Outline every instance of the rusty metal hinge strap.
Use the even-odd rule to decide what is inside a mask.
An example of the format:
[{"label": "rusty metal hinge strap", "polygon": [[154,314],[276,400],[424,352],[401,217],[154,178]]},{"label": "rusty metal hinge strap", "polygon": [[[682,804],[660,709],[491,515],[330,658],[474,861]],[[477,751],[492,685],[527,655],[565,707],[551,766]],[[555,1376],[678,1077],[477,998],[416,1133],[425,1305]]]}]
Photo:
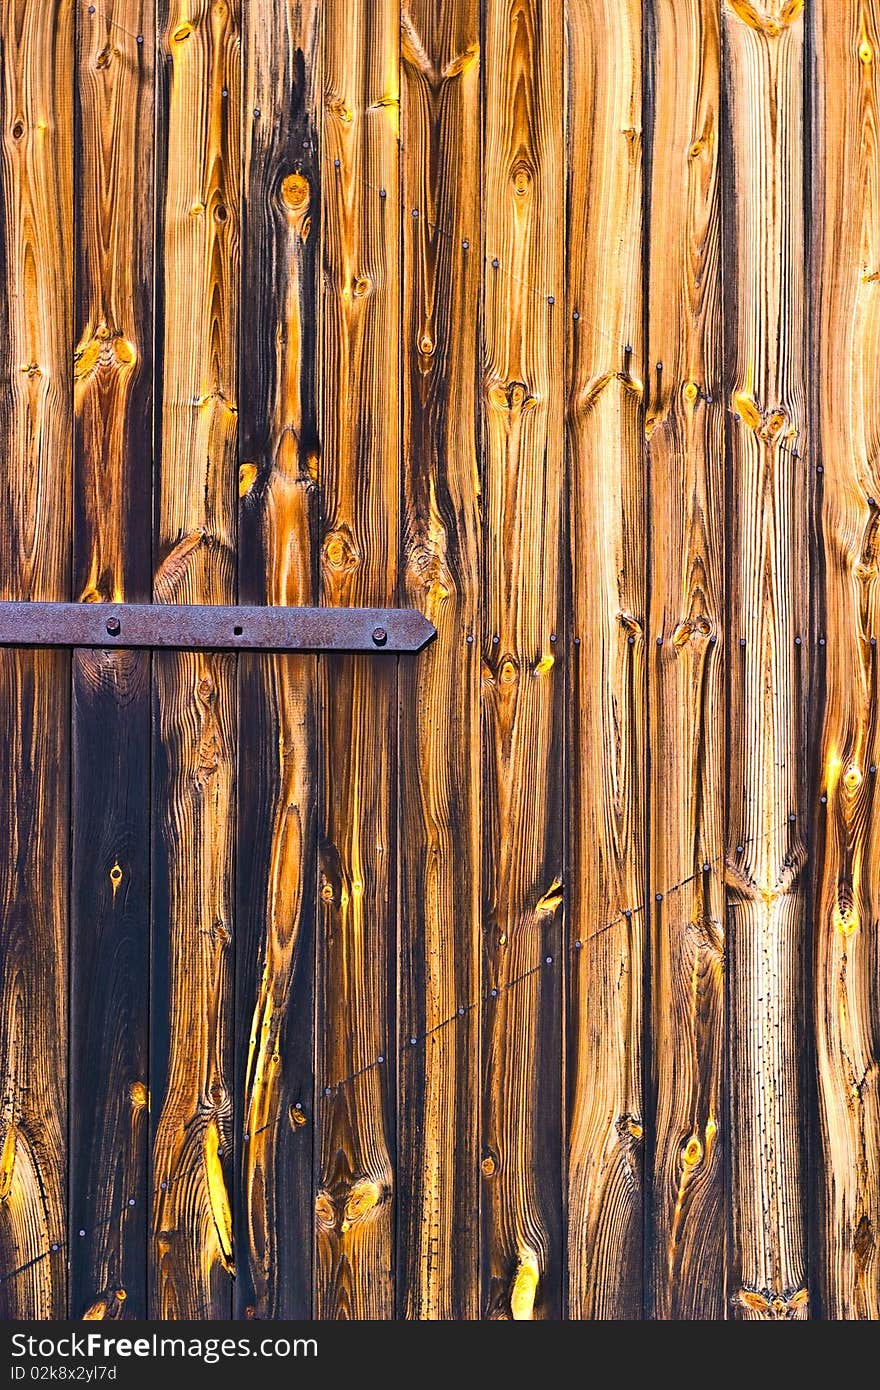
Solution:
[{"label": "rusty metal hinge strap", "polygon": [[433,625],[414,609],[229,606],[113,603],[69,603],[0,601],[0,646],[272,651],[408,653],[420,651],[437,634]]}]

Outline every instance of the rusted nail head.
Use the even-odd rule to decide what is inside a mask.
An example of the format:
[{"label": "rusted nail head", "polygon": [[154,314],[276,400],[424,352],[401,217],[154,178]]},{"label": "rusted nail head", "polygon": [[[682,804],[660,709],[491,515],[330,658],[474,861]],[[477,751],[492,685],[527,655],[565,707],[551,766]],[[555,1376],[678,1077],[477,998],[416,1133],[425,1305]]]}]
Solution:
[{"label": "rusted nail head", "polygon": [[121,629],[120,619],[111,616],[106,623],[106,630],[110,635],[115,636],[119,634]]},{"label": "rusted nail head", "polygon": [[384,646],[387,641],[387,631],[381,627],[376,627],[372,633],[372,641],[378,646]]}]

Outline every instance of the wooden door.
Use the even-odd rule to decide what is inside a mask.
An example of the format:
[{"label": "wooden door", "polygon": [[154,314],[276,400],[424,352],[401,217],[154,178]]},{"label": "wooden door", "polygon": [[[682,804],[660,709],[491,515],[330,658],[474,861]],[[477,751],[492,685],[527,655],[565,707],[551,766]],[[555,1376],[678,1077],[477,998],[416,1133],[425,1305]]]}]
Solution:
[{"label": "wooden door", "polygon": [[872,1318],[880,1315],[876,748],[880,166],[876,136],[878,12],[869,0],[265,0],[0,0],[0,601],[418,608],[438,632],[419,655],[0,647],[0,1313],[7,1318]]}]

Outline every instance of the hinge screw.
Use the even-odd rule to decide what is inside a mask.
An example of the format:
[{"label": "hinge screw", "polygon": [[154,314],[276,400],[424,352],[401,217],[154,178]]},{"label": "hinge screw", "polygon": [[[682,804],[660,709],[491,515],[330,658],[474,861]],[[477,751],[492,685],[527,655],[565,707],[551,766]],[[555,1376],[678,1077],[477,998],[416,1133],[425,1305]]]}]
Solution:
[{"label": "hinge screw", "polygon": [[119,619],[115,617],[110,617],[106,623],[106,630],[108,634],[115,636],[119,634],[121,629],[121,625]]},{"label": "hinge screw", "polygon": [[378,646],[384,646],[387,641],[387,631],[381,627],[376,627],[372,633],[372,641]]}]

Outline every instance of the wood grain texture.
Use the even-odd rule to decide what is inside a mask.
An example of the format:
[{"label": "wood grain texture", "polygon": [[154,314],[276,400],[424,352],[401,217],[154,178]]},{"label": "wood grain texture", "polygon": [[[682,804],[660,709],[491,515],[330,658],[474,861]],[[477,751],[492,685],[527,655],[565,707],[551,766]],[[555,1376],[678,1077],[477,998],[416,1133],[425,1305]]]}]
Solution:
[{"label": "wood grain texture", "polygon": [[651,1312],[655,1317],[716,1319],[725,1316],[725,1201],[722,1073],[724,1057],[724,862],[725,748],[723,660],[724,578],[724,426],[720,236],[720,14],[715,0],[654,0],[651,30],[652,102],[646,424],[650,478],[648,530],[652,538],[647,639],[650,760],[651,1056],[653,1127]]},{"label": "wood grain texture", "polygon": [[[70,656],[64,652],[10,650],[0,653],[0,818],[5,842],[0,864],[0,1285],[0,1314],[9,1318],[61,1318],[66,1314],[67,985],[69,708]],[[4,461],[0,476],[0,598],[69,599],[72,459],[72,320],[73,7],[69,0],[6,0],[0,9],[0,229],[0,438]]]},{"label": "wood grain texture", "polygon": [[[261,1318],[309,1318],[312,1304],[312,1192],[314,980],[317,850],[316,659],[309,657],[242,655],[239,660],[239,760],[236,1132],[242,1135],[236,1222],[238,1252],[235,1298],[236,1315]],[[318,4],[292,7],[284,0],[247,9],[244,14],[244,110],[264,113],[250,124],[245,154],[247,215],[243,260],[239,562],[239,602],[258,604],[312,605],[316,598],[319,451],[316,394],[318,262],[320,239],[318,132],[320,85]]]},{"label": "wood grain texture", "polygon": [[[146,1317],[146,1227],[148,1204],[148,1048],[150,788],[150,653],[78,651],[73,656],[73,747],[71,968],[70,1189],[70,1314],[123,1311],[130,1317]],[[117,0],[108,12],[83,13],[77,28],[76,289],[74,539],[74,594],[83,601],[149,601],[151,553],[152,281],[152,221],[155,17],[146,0]]]},{"label": "wood grain texture", "polygon": [[[396,895],[397,663],[379,659],[334,657],[321,660],[320,717],[322,831],[319,874],[322,909],[316,985],[319,1031],[317,1042],[315,1317],[391,1317],[394,1305]],[[321,426],[323,443],[321,601],[328,606],[389,604],[396,594],[399,533],[399,6],[389,0],[330,0],[324,7],[322,154]]]},{"label": "wood grain texture", "polygon": [[483,499],[483,878],[484,910],[482,1299],[484,1316],[520,1319],[557,1317],[561,1314],[563,1253],[561,1220],[562,1142],[561,988],[562,980],[562,677],[558,638],[561,634],[564,470],[563,415],[563,259],[565,218],[563,139],[563,32],[559,9],[522,0],[487,0],[484,21],[484,239],[482,405]]},{"label": "wood grain texture", "polygon": [[878,0],[273,0],[0,0],[0,599],[417,606],[437,625],[437,642],[417,656],[0,651],[0,1316],[45,1318],[880,1319],[880,1138],[876,640],[880,637]]},{"label": "wood grain texture", "polygon": [[732,1234],[729,1293],[733,1315],[742,1318],[803,1318],[807,1313],[804,1224],[805,1200],[801,1123],[806,1104],[801,1073],[804,1010],[805,864],[806,857],[804,715],[809,584],[804,315],[803,128],[802,98],[804,27],[801,0],[764,7],[733,0],[723,10],[731,172],[725,188],[725,282],[737,287],[725,327],[729,453],[728,657],[731,742],[728,830],[730,1144]]},{"label": "wood grain texture", "polygon": [[641,1316],[643,1213],[642,979],[644,940],[644,714],[645,490],[642,361],[642,236],[641,217],[642,25],[640,0],[616,7],[599,0],[571,0],[568,30],[568,350],[566,420],[570,500],[571,670],[568,695],[570,964],[569,996],[568,1313],[573,1318],[635,1318]]},{"label": "wood grain texture", "polygon": [[[153,926],[151,990],[151,1071],[154,1205],[150,1270],[150,1316],[202,1318],[229,1316],[234,1268],[229,1190],[233,1169],[231,1035],[231,959],[234,907],[235,784],[237,707],[235,658],[229,655],[162,652],[154,655]],[[157,337],[157,474],[154,602],[229,603],[235,598],[239,274],[240,90],[240,16],[236,0],[186,5],[173,0],[160,6],[160,165],[163,190],[160,227],[162,332]]]},{"label": "wood grain texture", "polygon": [[875,776],[878,763],[876,634],[880,631],[880,594],[877,584],[880,413],[876,386],[880,361],[880,91],[876,69],[880,56],[880,12],[867,0],[818,5],[815,18],[813,322],[817,336],[815,376],[823,488],[820,533],[825,583],[819,630],[827,635],[818,828],[817,841],[817,894],[813,955],[818,1073],[821,1222],[818,1234],[818,1278],[822,1316],[838,1319],[880,1318],[880,1105],[876,1083],[880,1029],[877,914],[878,834]]},{"label": "wood grain texture", "polygon": [[480,991],[480,571],[477,400],[481,267],[480,208],[480,14],[475,0],[444,9],[427,0],[410,0],[402,9],[403,206],[411,214],[403,222],[402,312],[405,601],[425,612],[438,630],[438,640],[418,662],[401,662],[401,871],[399,1140],[398,1313],[409,1318],[473,1318],[479,1316],[479,1010],[473,1006]]}]

